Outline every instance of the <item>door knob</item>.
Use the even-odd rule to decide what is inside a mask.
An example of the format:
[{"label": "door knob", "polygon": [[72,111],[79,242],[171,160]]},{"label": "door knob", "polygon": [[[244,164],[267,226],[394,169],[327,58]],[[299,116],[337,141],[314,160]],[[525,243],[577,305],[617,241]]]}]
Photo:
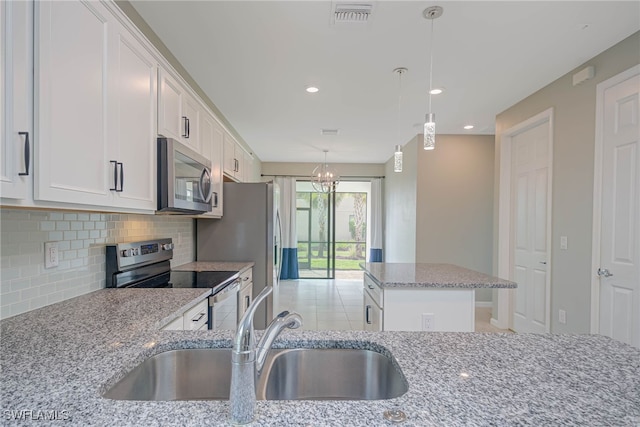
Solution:
[{"label": "door knob", "polygon": [[599,268],[597,272],[597,275],[601,277],[612,277],[613,275],[614,274],[610,273],[608,269],[605,269]]}]

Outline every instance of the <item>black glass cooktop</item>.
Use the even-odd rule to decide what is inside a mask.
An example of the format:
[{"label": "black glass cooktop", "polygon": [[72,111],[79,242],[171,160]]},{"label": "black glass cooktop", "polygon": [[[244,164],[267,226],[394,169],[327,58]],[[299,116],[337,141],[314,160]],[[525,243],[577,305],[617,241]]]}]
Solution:
[{"label": "black glass cooktop", "polygon": [[168,287],[179,288],[215,288],[228,283],[233,277],[238,275],[238,271],[204,271],[200,272],[188,271],[171,271]]}]

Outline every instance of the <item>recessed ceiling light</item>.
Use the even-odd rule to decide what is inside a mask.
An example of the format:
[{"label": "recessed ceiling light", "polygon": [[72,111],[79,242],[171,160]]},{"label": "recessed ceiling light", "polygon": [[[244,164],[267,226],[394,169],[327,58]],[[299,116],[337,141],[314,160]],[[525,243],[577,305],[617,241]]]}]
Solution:
[{"label": "recessed ceiling light", "polygon": [[472,125],[465,125],[464,128],[465,130],[469,130],[474,128],[474,126]]},{"label": "recessed ceiling light", "polygon": [[316,87],[312,86],[308,86],[306,89],[307,92],[310,93],[316,93],[320,90]]},{"label": "recessed ceiling light", "polygon": [[433,95],[437,95],[442,93],[443,91],[443,89],[441,88],[433,88],[429,93]]}]

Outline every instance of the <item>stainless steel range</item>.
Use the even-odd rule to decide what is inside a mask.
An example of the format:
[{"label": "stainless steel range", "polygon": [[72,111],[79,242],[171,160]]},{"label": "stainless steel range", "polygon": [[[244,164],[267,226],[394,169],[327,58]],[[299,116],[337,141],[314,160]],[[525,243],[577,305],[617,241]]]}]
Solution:
[{"label": "stainless steel range", "polygon": [[107,245],[106,250],[106,288],[211,288],[211,294],[209,301],[209,329],[235,329],[236,324],[238,293],[240,286],[238,271],[171,271],[170,261],[173,257],[173,250],[174,246],[170,238],[162,238],[153,240]]}]

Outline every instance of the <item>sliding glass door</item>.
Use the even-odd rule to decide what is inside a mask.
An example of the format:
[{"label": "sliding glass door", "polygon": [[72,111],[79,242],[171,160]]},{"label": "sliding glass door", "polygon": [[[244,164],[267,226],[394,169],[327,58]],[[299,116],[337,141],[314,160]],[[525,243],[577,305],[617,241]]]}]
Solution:
[{"label": "sliding glass door", "polygon": [[317,193],[309,182],[296,182],[297,216],[296,220],[298,239],[298,263],[300,278],[334,278],[335,266],[335,229],[334,224],[335,208],[335,193]]},{"label": "sliding glass door", "polygon": [[367,225],[370,221],[370,182],[342,182],[335,193],[328,194],[315,192],[310,182],[296,182],[297,211],[298,263],[300,278],[325,278],[356,279],[361,277],[360,263],[365,262],[370,232]]}]

